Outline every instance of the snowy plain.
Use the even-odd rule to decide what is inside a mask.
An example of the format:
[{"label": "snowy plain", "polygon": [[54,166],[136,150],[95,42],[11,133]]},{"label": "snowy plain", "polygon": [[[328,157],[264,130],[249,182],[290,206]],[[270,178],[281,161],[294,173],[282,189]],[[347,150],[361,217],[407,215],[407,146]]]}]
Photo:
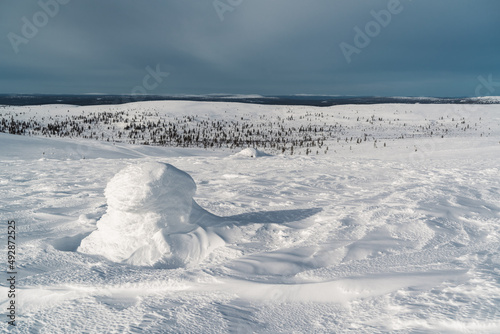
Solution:
[{"label": "snowy plain", "polygon": [[[324,107],[244,105],[239,103],[167,102],[85,107],[57,105],[0,108],[0,115],[21,120],[64,117],[85,113],[123,111],[169,118],[193,115],[212,120],[244,119],[251,123],[266,124],[292,116],[295,126],[342,125],[341,136],[325,139],[329,150],[306,155],[304,149],[284,154],[270,150],[264,154],[239,148],[211,149],[149,146],[65,137],[18,136],[0,133],[0,220],[16,220],[18,231],[18,333],[452,333],[500,333],[500,105],[352,105]],[[144,262],[146,252],[116,254],[106,246],[106,225],[116,229],[108,236],[133,248],[134,242],[152,243],[151,229],[161,225],[175,226],[175,231],[162,231],[166,247]],[[161,182],[165,164],[177,167],[185,185],[166,195],[155,187],[167,187],[170,181]],[[180,205],[174,206],[168,201],[180,197],[197,204],[177,217]],[[0,305],[4,310],[8,304],[6,283],[1,282]],[[124,201],[142,188],[146,194],[124,208]],[[186,251],[181,240],[195,240],[196,246]],[[133,228],[124,238],[117,230]],[[6,320],[1,322],[0,331],[8,331]],[[6,246],[6,232],[1,234],[1,244]],[[163,256],[174,261],[154,262]],[[204,240],[200,231],[213,233]],[[108,132],[102,138],[114,136]]]}]

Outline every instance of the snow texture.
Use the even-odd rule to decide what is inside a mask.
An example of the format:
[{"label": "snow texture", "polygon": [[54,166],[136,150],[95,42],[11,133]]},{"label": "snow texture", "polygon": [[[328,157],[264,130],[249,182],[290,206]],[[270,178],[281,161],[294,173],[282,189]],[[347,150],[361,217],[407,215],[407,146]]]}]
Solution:
[{"label": "snow texture", "polygon": [[105,191],[108,207],[106,214],[97,222],[97,230],[83,240],[77,251],[84,253],[101,255],[115,262],[123,262],[134,265],[172,268],[195,264],[207,256],[211,249],[224,244],[223,240],[212,232],[208,232],[189,217],[203,217],[204,211],[192,200],[196,190],[196,184],[188,174],[169,164],[153,162],[148,162],[127,167],[115,175],[108,184]]},{"label": "snow texture", "polygon": [[244,157],[255,158],[265,156],[269,156],[269,155],[261,151],[254,148],[246,148],[242,150],[234,155],[234,156],[239,157]]},{"label": "snow texture", "polygon": [[[16,298],[19,325],[13,333],[404,333],[500,333],[500,116],[498,104],[468,105],[351,105],[320,108],[301,106],[268,106],[220,103],[166,101],[107,106],[60,106],[0,107],[0,118],[54,123],[82,115],[83,119],[122,112],[130,121],[87,125],[83,134],[99,133],[99,140],[47,134],[48,138],[0,134],[0,221],[16,220],[17,271]],[[101,141],[101,132],[118,140],[117,132],[134,119],[150,122],[191,126],[214,124],[253,124],[266,136],[279,136],[278,122],[290,130],[295,142],[303,139],[300,129],[333,128],[317,155],[317,145],[286,150],[265,158],[234,157],[241,148],[197,148],[140,146],[123,142]],[[0,308],[5,310],[9,305],[7,280],[0,281]],[[146,138],[149,130],[129,129]],[[0,233],[0,244],[7,245],[7,233]],[[2,320],[0,334],[10,329]]]}]

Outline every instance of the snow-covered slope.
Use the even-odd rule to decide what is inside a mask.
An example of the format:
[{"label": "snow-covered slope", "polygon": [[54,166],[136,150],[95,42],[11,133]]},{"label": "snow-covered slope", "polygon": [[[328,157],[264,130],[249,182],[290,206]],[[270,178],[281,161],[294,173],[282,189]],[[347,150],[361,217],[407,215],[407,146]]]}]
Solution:
[{"label": "snow-covered slope", "polygon": [[464,105],[441,104],[429,105],[409,104],[347,105],[328,107],[253,105],[237,103],[191,102],[185,101],[152,102],[134,103],[115,106],[77,106],[55,105],[12,107],[0,107],[0,132],[57,138],[87,139],[118,144],[129,143],[156,146],[203,148],[214,151],[229,150],[234,153],[246,148],[254,148],[270,154],[304,155],[322,155],[346,150],[363,154],[367,147],[382,149],[388,146],[400,145],[402,140],[427,138],[436,141],[440,139],[490,137],[499,135],[498,105]]},{"label": "snow-covered slope", "polygon": [[[330,140],[327,154],[275,154],[254,159],[247,156],[233,156],[238,150],[151,147],[93,140],[0,135],[0,220],[15,219],[18,227],[18,332],[23,333],[159,333],[164,332],[227,333],[365,333],[382,332],[405,333],[497,333],[500,327],[500,149],[500,113],[495,105],[476,106],[466,114],[458,111],[464,106],[409,105],[357,106],[311,110],[295,107],[260,110],[257,105],[193,103],[190,108],[217,121],[248,116],[252,119],[294,116],[297,127],[314,121],[340,123],[349,139]],[[385,141],[350,142],[350,131],[364,131],[370,122],[370,134]],[[442,128],[446,136],[417,136],[430,125]],[[213,232],[209,247],[200,247],[200,231]],[[6,283],[1,283],[0,308],[8,304]],[[177,229],[179,242],[173,242],[167,225]],[[188,244],[201,251],[173,253]],[[158,108],[161,104],[136,104],[139,110]],[[177,259],[174,266],[154,264],[173,257]],[[397,139],[405,127],[416,135]],[[62,110],[38,107],[39,119],[43,108],[54,115]],[[158,242],[170,249],[158,252]],[[6,233],[2,233],[0,242],[6,245]],[[7,323],[1,322],[1,331],[7,331]],[[174,112],[174,104],[164,104]]]}]

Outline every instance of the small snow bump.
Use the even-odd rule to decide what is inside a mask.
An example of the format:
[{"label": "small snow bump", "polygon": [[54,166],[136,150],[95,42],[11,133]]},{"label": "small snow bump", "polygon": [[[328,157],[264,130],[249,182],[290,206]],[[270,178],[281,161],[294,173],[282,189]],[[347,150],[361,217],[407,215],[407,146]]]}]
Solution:
[{"label": "small snow bump", "polygon": [[233,155],[235,157],[249,157],[254,158],[266,156],[270,156],[270,155],[264,152],[258,150],[254,148],[246,148],[241,151]]}]

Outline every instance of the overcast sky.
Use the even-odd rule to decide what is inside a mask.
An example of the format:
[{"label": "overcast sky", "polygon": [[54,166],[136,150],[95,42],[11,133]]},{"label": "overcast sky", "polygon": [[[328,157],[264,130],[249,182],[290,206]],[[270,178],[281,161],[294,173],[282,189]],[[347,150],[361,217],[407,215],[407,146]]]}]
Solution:
[{"label": "overcast sky", "polygon": [[394,96],[474,96],[481,76],[499,83],[480,90],[482,95],[500,95],[500,1],[496,0],[399,0],[359,0],[59,0],[1,0],[0,5],[0,93],[53,93],[57,94],[92,93],[125,94],[145,92],[149,94],[212,94],[216,93],[278,95],[296,94]]}]

